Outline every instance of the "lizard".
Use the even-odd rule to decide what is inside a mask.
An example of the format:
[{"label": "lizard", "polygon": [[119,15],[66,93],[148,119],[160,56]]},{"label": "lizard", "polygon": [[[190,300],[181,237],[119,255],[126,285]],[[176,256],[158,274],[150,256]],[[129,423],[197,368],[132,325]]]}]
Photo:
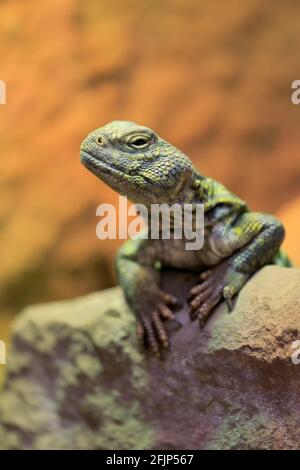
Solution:
[{"label": "lizard", "polygon": [[204,246],[197,251],[186,251],[182,240],[139,237],[127,240],[118,251],[116,258],[117,275],[129,306],[137,317],[137,336],[155,355],[160,355],[162,350],[170,346],[165,322],[174,319],[174,310],[177,300],[174,295],[161,290],[160,285],[161,270],[165,267],[192,270],[198,279],[188,296],[191,320],[198,320],[202,329],[214,308],[220,301],[225,300],[230,311],[233,307],[232,300],[256,271],[269,263],[288,267],[292,265],[288,257],[280,248],[285,232],[283,225],[276,217],[263,213],[250,211],[245,201],[233,194],[222,184],[200,173],[189,158],[181,151],[160,137],[150,128],[128,121],[114,121],[93,131],[83,140],[80,150],[81,161],[84,166],[113,189],[138,204],[144,204],[147,208],[152,204],[198,204],[204,204]]}]

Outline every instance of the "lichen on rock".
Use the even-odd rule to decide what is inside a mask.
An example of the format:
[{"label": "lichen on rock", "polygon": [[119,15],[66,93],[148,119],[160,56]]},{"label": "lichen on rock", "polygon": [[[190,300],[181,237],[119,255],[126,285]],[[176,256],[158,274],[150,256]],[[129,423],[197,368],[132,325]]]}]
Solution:
[{"label": "lichen on rock", "polygon": [[107,448],[111,447],[118,448],[148,447],[151,441],[151,431],[141,417],[140,405],[136,398],[136,393],[142,393],[146,384],[146,375],[143,364],[144,358],[137,349],[134,336],[134,319],[125,304],[120,288],[115,288],[71,301],[59,302],[48,305],[31,307],[24,312],[15,326],[12,349],[9,359],[9,371],[6,385],[1,397],[0,412],[0,447],[5,448]]}]

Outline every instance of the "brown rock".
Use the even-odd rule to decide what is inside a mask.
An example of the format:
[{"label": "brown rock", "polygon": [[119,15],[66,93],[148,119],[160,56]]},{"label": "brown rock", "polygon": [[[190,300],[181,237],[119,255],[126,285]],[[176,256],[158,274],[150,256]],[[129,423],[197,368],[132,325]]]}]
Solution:
[{"label": "brown rock", "polygon": [[[229,314],[222,304],[215,312],[203,331],[199,331],[197,324],[189,321],[185,304],[177,314],[177,323],[170,324],[172,347],[162,362],[143,355],[137,349],[134,332],[134,318],[126,307],[120,289],[116,288],[73,300],[31,307],[23,313],[15,326],[12,351],[9,356],[8,375],[5,388],[0,397],[0,444],[2,448],[81,448],[130,449],[145,448],[168,449],[295,449],[300,447],[300,423],[299,406],[300,366],[292,363],[293,342],[299,338],[300,322],[300,302],[299,298],[300,270],[268,266],[257,273],[247,284],[239,295],[233,312]],[[176,292],[182,300],[195,279],[189,274],[171,272],[164,275],[163,286]]]}]

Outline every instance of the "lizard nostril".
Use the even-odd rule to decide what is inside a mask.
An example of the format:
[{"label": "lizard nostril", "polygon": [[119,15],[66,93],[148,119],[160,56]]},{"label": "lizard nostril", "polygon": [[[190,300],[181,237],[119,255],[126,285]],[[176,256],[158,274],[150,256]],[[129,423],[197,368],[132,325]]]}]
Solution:
[{"label": "lizard nostril", "polygon": [[103,144],[103,140],[101,136],[99,136],[96,140],[98,145],[102,145]]}]

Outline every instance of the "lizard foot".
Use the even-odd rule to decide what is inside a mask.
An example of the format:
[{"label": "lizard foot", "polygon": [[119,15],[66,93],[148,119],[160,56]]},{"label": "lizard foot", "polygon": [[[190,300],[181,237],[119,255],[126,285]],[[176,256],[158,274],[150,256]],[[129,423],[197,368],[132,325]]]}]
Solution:
[{"label": "lizard foot", "polygon": [[200,328],[203,328],[213,309],[223,298],[228,306],[228,310],[231,311],[233,307],[232,303],[232,299],[241,289],[247,280],[249,276],[243,273],[237,272],[233,267],[230,259],[222,261],[219,265],[201,273],[200,278],[201,283],[191,289],[189,296],[190,309],[190,316],[193,321],[198,317]]},{"label": "lizard foot", "polygon": [[167,320],[174,320],[175,316],[169,307],[177,305],[177,299],[170,294],[160,291],[159,294],[159,299],[154,309],[149,313],[140,313],[137,320],[137,336],[139,341],[150,348],[150,350],[159,358],[161,354],[161,349],[167,349],[169,345],[168,335],[164,323]]}]

